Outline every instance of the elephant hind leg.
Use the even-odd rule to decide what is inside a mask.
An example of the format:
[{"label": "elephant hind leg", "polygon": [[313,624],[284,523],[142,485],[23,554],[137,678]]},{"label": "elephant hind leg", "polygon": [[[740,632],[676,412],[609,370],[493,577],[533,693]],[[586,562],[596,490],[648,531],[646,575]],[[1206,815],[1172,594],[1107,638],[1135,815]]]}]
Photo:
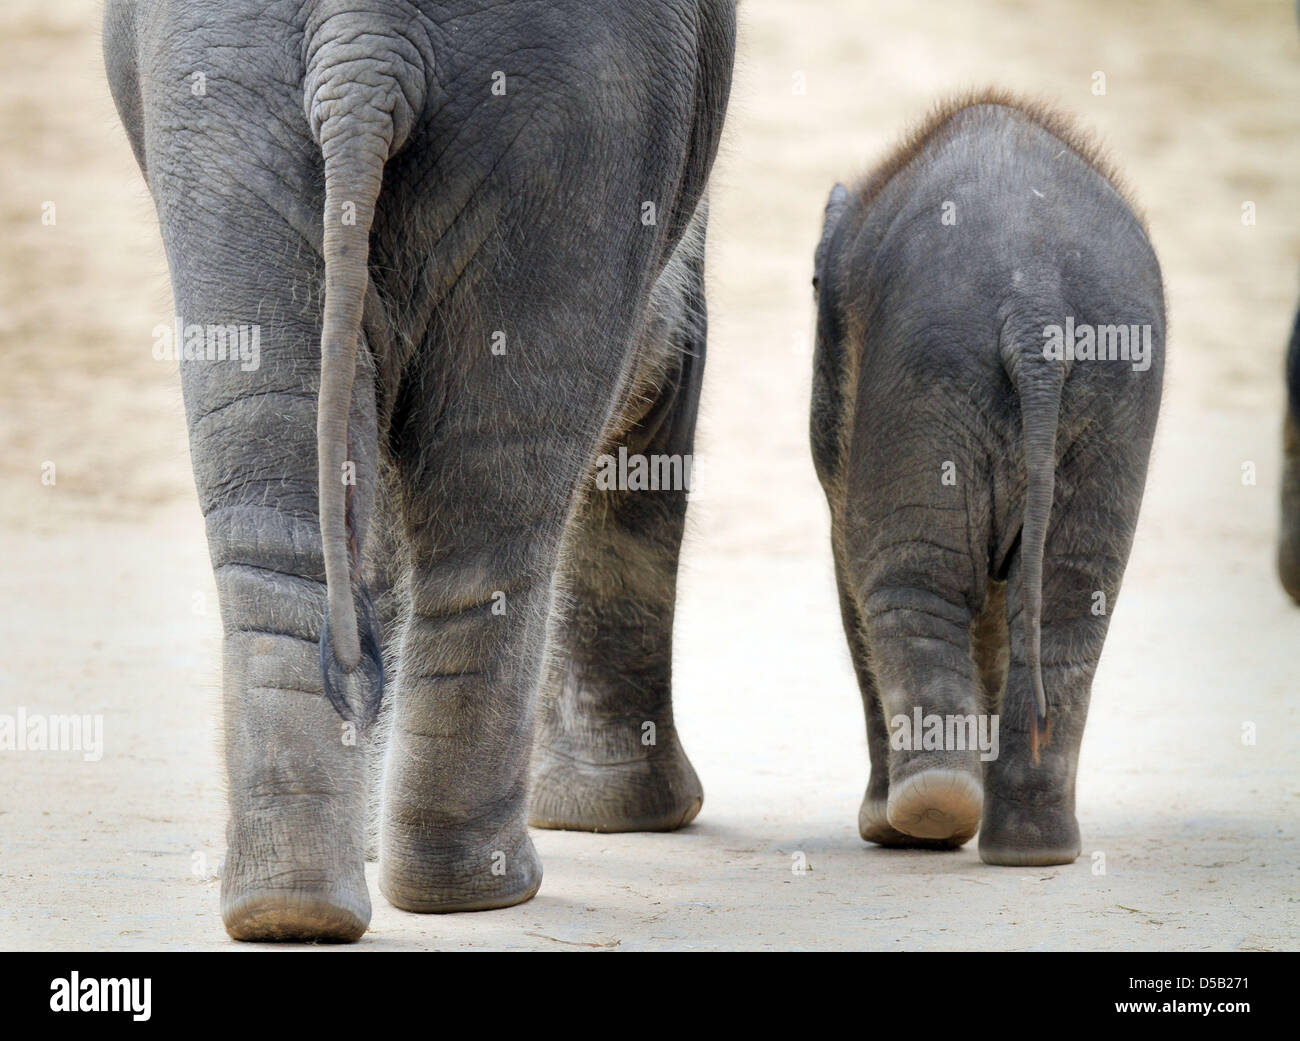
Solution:
[{"label": "elephant hind leg", "polygon": [[[979,826],[983,803],[983,784],[964,769],[937,768],[924,771],[891,788],[884,807],[891,831],[916,841],[937,843],[948,848],[957,848],[974,835]],[[980,691],[979,709],[987,718],[996,712],[1008,671],[1008,638],[1005,616],[1005,583],[990,582],[984,605],[971,621],[969,633],[971,656]]]},{"label": "elephant hind leg", "polygon": [[1052,512],[1043,565],[1042,671],[1048,706],[1046,741],[1035,756],[1031,734],[1035,713],[1032,675],[1026,660],[1020,561],[1013,561],[1006,586],[1010,655],[1005,691],[999,710],[999,752],[985,770],[986,797],[979,847],[984,862],[1011,867],[1072,863],[1082,849],[1075,809],[1075,787],[1078,758],[1095,674],[1136,526],[1144,474],[1141,455],[1147,449],[1139,437],[1136,443],[1117,446],[1106,439],[1071,453],[1059,467],[1060,489]]},{"label": "elephant hind leg", "polygon": [[[203,512],[223,623],[223,709],[228,807],[227,852],[221,880],[221,914],[230,937],[245,941],[350,942],[364,934],[371,912],[363,861],[364,759],[356,728],[341,719],[323,690],[319,648],[325,579],[316,503],[316,374],[319,336],[316,315],[302,312],[303,287],[319,284],[319,272],[293,229],[252,195],[230,187],[222,198],[191,185],[195,206],[170,208],[164,236],[193,246],[175,251],[172,269],[178,313],[195,326],[244,326],[260,346],[255,360],[236,355],[186,358],[180,363],[197,494]],[[351,422],[357,477],[354,504],[358,532],[371,522],[376,441],[373,378],[364,370],[354,383]]]},{"label": "elephant hind leg", "polygon": [[899,784],[892,786],[887,804],[887,819],[894,828],[914,838],[947,843],[954,847],[962,845],[972,837],[979,827],[983,797],[981,781],[968,771],[954,768],[930,768],[908,777]]},{"label": "elephant hind leg", "polygon": [[864,707],[870,765],[868,785],[859,809],[858,821],[859,833],[863,840],[888,848],[947,850],[959,848],[965,840],[954,841],[953,832],[938,838],[923,837],[899,830],[890,823],[888,811],[890,791],[889,774],[889,731],[886,725],[879,695],[869,663],[861,620],[855,600],[837,559],[836,571],[842,620]]},{"label": "elephant hind leg", "polygon": [[[869,738],[874,749],[872,783],[876,780],[879,758],[887,757],[887,791],[869,790],[859,824],[883,794],[887,828],[910,837],[909,845],[935,843],[956,848],[972,838],[978,827],[982,805],[982,774],[978,749],[965,739],[966,721],[977,720],[979,681],[969,651],[970,615],[951,590],[925,590],[911,576],[881,574],[859,600],[865,621],[864,633],[878,698],[867,706]],[[942,573],[936,559],[921,565],[931,577]],[[947,736],[958,721],[962,721],[962,741]],[[923,559],[930,547],[917,543],[915,556]]]}]

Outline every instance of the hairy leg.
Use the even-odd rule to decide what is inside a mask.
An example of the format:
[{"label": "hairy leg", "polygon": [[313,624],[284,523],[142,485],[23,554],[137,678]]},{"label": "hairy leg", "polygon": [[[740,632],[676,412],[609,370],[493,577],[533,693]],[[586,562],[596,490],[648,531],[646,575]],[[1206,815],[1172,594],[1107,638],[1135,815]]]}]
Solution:
[{"label": "hairy leg", "polygon": [[601,831],[668,830],[686,825],[700,810],[704,793],[679,739],[672,712],[672,643],[678,559],[684,527],[696,410],[704,365],[705,335],[702,214],[698,238],[689,233],[664,278],[674,290],[653,319],[645,341],[651,364],[662,368],[643,389],[635,384],[619,425],[623,431],[602,450],[605,461],[642,456],[670,483],[656,489],[605,487],[603,466],[587,476],[584,497],[568,529],[564,558],[565,617],[554,633],[551,668],[542,698],[534,762],[530,823],[538,827]]}]

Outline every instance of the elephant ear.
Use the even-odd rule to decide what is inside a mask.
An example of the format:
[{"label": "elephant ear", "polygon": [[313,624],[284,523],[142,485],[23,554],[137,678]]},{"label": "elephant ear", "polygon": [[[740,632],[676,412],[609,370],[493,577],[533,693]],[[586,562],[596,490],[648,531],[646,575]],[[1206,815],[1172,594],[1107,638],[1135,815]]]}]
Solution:
[{"label": "elephant ear", "polygon": [[825,210],[823,231],[815,256],[813,283],[814,291],[818,290],[820,286],[830,240],[848,204],[848,194],[844,185],[837,182],[831,190]]}]

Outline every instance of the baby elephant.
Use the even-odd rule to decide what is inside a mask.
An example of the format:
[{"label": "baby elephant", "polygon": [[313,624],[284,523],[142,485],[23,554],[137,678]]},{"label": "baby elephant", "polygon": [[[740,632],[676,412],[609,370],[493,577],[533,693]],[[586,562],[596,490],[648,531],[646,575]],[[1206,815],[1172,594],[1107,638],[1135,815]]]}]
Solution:
[{"label": "baby elephant", "polygon": [[888,847],[956,848],[980,831],[980,857],[992,865],[1046,865],[1072,862],[1082,849],[1075,811],[1075,776],[1092,683],[1134,534],[1161,396],[1165,316],[1160,268],[1144,226],[1093,145],[1051,111],[990,93],[946,105],[858,186],[832,190],[816,261],[818,321],[811,428],[814,462],[830,506],[834,557],[843,621],[865,706],[871,773],[858,821],[862,838]]}]

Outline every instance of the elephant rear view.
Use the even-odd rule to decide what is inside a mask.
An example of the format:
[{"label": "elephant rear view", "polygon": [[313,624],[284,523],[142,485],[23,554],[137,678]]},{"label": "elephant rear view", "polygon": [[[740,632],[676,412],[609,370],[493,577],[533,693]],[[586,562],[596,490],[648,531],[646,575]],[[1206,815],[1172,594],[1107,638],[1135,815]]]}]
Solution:
[{"label": "elephant rear view", "polygon": [[1161,397],[1165,320],[1161,272],[1143,223],[1090,143],[1049,110],[992,93],[947,104],[859,185],[832,191],[816,262],[818,325],[812,412],[812,455],[830,506],[833,550],[843,622],[864,703],[872,773],[858,819],[863,839],[891,847],[953,848],[980,832],[980,856],[993,865],[1069,863],[1081,849],[1075,810],[1075,775],[1093,679],[1134,534]]},{"label": "elephant rear view", "polygon": [[175,297],[177,344],[196,483],[221,603],[226,764],[230,812],[221,904],[227,932],[241,940],[358,940],[371,918],[364,862],[371,763],[383,754],[379,887],[396,907],[427,913],[514,905],[537,892],[542,872],[526,825],[617,831],[678,828],[699,811],[703,792],[672,724],[670,665],[677,560],[688,488],[599,486],[591,478],[603,454],[690,457],[704,356],[703,260],[707,182],[727,104],[735,33],[733,0],[633,0],[618,4],[395,0],[109,0],[105,15],[105,59],[115,101],[158,211]]}]

